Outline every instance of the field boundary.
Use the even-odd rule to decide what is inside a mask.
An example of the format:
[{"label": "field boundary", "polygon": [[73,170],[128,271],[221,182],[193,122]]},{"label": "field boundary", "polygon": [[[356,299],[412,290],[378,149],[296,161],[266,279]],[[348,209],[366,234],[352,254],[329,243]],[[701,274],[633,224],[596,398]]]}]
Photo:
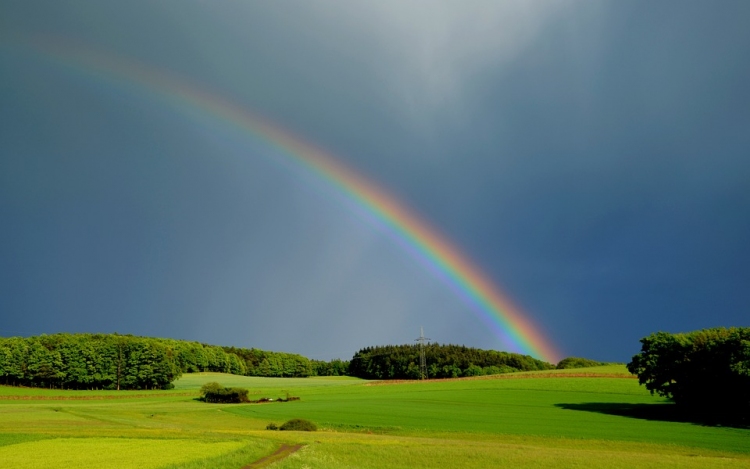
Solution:
[{"label": "field boundary", "polygon": [[0,396],[0,400],[105,400],[128,399],[136,399],[160,397],[179,397],[196,396],[197,392],[191,392],[187,393],[173,393],[160,395],[156,394],[107,395],[101,396],[60,396],[28,395],[6,395]]},{"label": "field boundary", "polygon": [[480,380],[517,379],[548,378],[607,378],[630,379],[637,379],[638,377],[634,375],[622,373],[564,373],[559,372],[555,373],[511,373],[495,375],[449,378],[444,378],[421,380],[380,380],[364,384],[367,386],[373,386],[403,384],[431,383],[440,382],[469,381]]}]

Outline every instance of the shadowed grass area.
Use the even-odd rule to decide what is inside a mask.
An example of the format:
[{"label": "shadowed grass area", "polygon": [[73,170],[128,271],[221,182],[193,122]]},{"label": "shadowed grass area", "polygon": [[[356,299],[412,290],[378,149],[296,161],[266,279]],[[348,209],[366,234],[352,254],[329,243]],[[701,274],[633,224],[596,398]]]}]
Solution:
[{"label": "shadowed grass area", "polygon": [[0,433],[0,446],[12,445],[15,444],[28,442],[41,440],[51,438],[51,437],[44,435],[33,434],[9,433]]},{"label": "shadowed grass area", "polygon": [[567,403],[555,404],[562,409],[592,412],[649,420],[690,423],[707,426],[722,426],[749,429],[750,425],[745,419],[732,414],[718,414],[710,412],[702,412],[698,410],[686,410],[673,403],[640,404],[626,403],[615,403],[587,402],[586,403],[566,404]]}]

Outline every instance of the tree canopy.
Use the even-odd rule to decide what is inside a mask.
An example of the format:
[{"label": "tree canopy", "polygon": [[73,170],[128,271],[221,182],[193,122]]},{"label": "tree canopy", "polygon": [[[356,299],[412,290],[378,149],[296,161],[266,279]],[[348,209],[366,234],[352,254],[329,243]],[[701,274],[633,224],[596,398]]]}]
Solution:
[{"label": "tree canopy", "polygon": [[750,328],[715,328],[677,334],[658,332],[641,339],[641,352],[633,357],[627,367],[631,373],[638,375],[639,382],[651,392],[669,398],[682,407],[696,411],[738,415],[750,419]]},{"label": "tree canopy", "polygon": [[[530,371],[552,369],[553,365],[527,355],[491,350],[485,350],[463,346],[432,343],[425,346],[425,353],[429,378],[447,378],[496,374],[521,371]],[[420,350],[418,345],[388,345],[384,346],[369,347],[362,349],[355,354],[350,363],[349,374],[366,379],[420,379]]]},{"label": "tree canopy", "polygon": [[0,338],[0,384],[69,389],[166,389],[183,373],[210,371],[255,376],[282,377],[306,377],[315,373],[312,363],[308,358],[296,354],[210,345],[181,340],[112,334],[73,334],[62,333],[24,338],[20,337]]}]

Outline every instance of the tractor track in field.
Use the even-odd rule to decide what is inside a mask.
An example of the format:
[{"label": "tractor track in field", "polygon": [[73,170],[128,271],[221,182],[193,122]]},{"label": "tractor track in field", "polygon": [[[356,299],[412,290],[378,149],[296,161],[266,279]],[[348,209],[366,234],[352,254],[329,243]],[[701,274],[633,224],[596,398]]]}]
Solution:
[{"label": "tractor track in field", "polygon": [[373,386],[422,383],[448,382],[459,381],[487,380],[510,379],[554,378],[609,378],[632,379],[637,379],[638,377],[634,375],[619,373],[596,374],[592,373],[525,373],[523,374],[510,373],[498,375],[482,376],[430,379],[424,380],[381,380],[365,384],[365,386]]},{"label": "tractor track in field", "polygon": [[256,469],[264,467],[284,459],[302,448],[305,445],[292,445],[282,444],[275,452],[243,467],[242,469]]}]

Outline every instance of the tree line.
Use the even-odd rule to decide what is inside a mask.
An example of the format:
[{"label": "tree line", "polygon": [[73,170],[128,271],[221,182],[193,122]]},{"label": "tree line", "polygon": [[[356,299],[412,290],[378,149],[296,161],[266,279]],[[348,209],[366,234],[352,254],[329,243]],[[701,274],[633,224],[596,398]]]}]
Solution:
[{"label": "tree line", "polygon": [[[425,345],[428,378],[448,378],[497,374],[521,371],[529,371],[554,369],[554,365],[534,358],[528,355],[490,350],[485,350],[463,346],[432,343]],[[365,379],[420,379],[420,347],[416,345],[388,345],[363,348],[355,354],[350,363],[348,374]]]},{"label": "tree line", "polygon": [[56,334],[25,338],[18,337],[0,338],[0,384],[67,389],[166,389],[181,373],[174,349],[160,340],[140,337],[96,334]]},{"label": "tree line", "polygon": [[[203,372],[217,372],[263,377],[353,376],[368,379],[420,379],[420,351],[418,345],[394,345],[369,347],[359,350],[350,361],[335,359],[330,361],[312,360],[297,354],[266,351],[254,348],[221,347],[192,341],[113,334],[58,334],[23,337],[0,338],[0,384],[63,389],[163,389],[172,387],[172,382],[184,373]],[[425,346],[428,378],[446,378],[553,369],[553,365],[526,355],[454,345],[432,343]],[[584,359],[576,359],[572,366],[581,366]]]},{"label": "tree line", "polygon": [[282,352],[271,352],[253,348],[249,349],[232,347],[221,347],[226,354],[238,357],[241,361],[244,367],[243,373],[235,373],[249,376],[272,377],[307,377],[316,375],[313,361],[302,355]]},{"label": "tree line", "polygon": [[20,337],[0,338],[0,384],[61,389],[166,389],[183,373],[200,372],[220,372],[241,375],[275,377],[302,377],[314,375],[317,369],[308,358],[296,354],[210,345],[188,341],[114,334],[73,334],[62,333],[24,338]]}]

